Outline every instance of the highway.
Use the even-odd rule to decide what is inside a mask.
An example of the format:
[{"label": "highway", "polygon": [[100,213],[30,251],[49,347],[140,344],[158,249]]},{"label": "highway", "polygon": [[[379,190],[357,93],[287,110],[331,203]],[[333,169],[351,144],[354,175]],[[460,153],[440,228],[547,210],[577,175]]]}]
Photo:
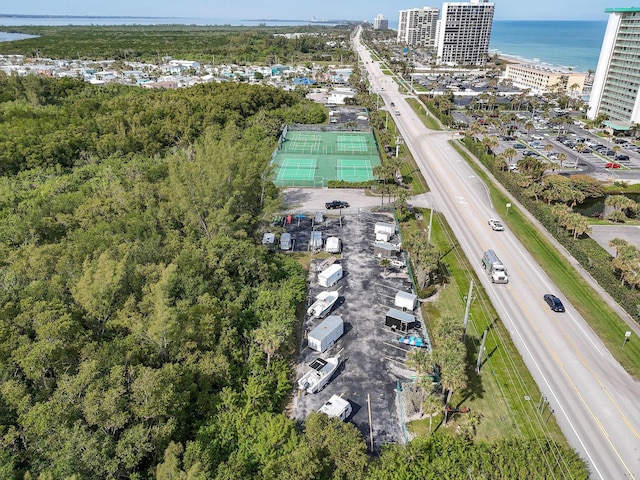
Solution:
[{"label": "highway", "polygon": [[[394,116],[400,132],[430,187],[437,210],[442,211],[456,236],[460,247],[469,258],[503,322],[541,390],[571,446],[584,458],[590,468],[590,478],[607,480],[618,479],[640,479],[640,382],[634,381],[611,355],[583,319],[563,296],[561,287],[555,285],[510,231],[493,232],[487,224],[487,218],[501,218],[505,213],[505,205],[492,206],[486,187],[449,143],[452,132],[429,131],[407,103],[390,76],[384,75],[356,34],[353,45],[367,68],[372,89],[381,94],[387,106],[393,101],[400,114]],[[493,248],[509,270],[510,282],[506,285],[491,284],[481,265],[481,255],[488,248]],[[566,313],[553,313],[541,298],[546,293],[553,293],[561,298],[567,309]],[[559,469],[557,478],[566,478]]]}]

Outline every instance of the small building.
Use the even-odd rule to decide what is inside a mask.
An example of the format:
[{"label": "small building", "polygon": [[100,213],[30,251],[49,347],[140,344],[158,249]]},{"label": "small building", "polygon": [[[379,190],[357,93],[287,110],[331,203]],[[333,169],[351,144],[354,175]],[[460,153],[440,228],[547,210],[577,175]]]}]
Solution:
[{"label": "small building", "polygon": [[400,247],[397,245],[389,242],[375,241],[373,247],[374,251],[374,255],[378,257],[391,258],[396,256],[400,250]]}]

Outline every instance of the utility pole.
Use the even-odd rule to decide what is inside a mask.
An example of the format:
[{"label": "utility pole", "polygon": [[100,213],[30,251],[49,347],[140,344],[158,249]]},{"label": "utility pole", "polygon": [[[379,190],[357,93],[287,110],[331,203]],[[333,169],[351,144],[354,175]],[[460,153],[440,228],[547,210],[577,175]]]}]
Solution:
[{"label": "utility pole", "polygon": [[473,280],[470,283],[469,292],[467,298],[463,326],[462,343],[464,343],[466,339],[466,332],[470,310],[471,300],[472,302],[473,287],[474,285]]},{"label": "utility pole", "polygon": [[428,236],[427,241],[428,239],[428,244],[431,244],[431,235],[432,229],[433,209],[433,204],[431,205],[429,222],[428,231]]}]

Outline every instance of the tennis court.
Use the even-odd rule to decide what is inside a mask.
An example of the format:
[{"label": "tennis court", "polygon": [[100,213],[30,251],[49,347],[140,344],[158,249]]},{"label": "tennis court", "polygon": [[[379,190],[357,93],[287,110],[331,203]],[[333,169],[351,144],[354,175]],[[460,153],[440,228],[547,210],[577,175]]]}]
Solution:
[{"label": "tennis court", "polygon": [[315,131],[295,131],[287,130],[280,140],[278,149],[274,153],[272,161],[275,173],[274,183],[279,186],[312,186],[323,187],[331,180],[340,180],[350,182],[361,182],[375,179],[373,168],[380,165],[379,150],[373,132]]}]

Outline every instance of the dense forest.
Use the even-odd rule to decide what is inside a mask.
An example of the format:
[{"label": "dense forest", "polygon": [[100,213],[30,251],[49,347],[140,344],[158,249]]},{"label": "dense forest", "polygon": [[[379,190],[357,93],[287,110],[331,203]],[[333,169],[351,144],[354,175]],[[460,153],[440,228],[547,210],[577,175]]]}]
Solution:
[{"label": "dense forest", "polygon": [[[114,25],[110,26],[37,26],[3,27],[3,31],[31,34],[39,37],[9,42],[0,42],[0,54],[20,54],[30,57],[58,58],[84,60],[122,60],[160,63],[163,56],[170,55],[174,57],[195,60],[205,63],[234,63],[243,65],[249,63],[273,64],[279,62],[295,62],[299,63],[319,61],[352,63],[354,58],[349,43],[351,29],[347,27],[300,26],[290,27],[236,27],[181,25],[156,25],[150,26],[132,25]],[[305,35],[288,38],[281,34],[302,33]]]},{"label": "dense forest", "polygon": [[127,156],[138,153],[147,156],[167,153],[172,147],[189,147],[208,130],[221,128],[231,121],[240,129],[254,126],[258,136],[273,140],[279,133],[283,122],[317,123],[326,120],[326,113],[321,106],[308,102],[300,102],[297,96],[276,88],[226,84],[202,85],[187,89],[163,91],[132,88],[115,84],[95,87],[77,79],[47,79],[34,76],[7,76],[0,71],[0,100],[3,114],[0,123],[0,174],[14,173],[25,168],[53,166],[70,167],[93,157],[106,158],[112,155]]},{"label": "dense forest", "polygon": [[263,221],[279,208],[279,193],[270,182],[268,164],[283,122],[317,122],[325,119],[322,108],[278,89],[234,84],[208,85],[178,91],[151,91],[117,86],[94,87],[72,80],[1,76],[0,81],[0,149],[2,172],[0,179],[0,405],[0,478],[267,479],[389,478],[550,478],[559,461],[578,478],[586,478],[583,464],[571,450],[537,439],[515,439],[492,445],[439,434],[407,446],[389,446],[376,461],[370,459],[360,432],[352,425],[314,413],[301,426],[281,413],[293,385],[290,360],[295,354],[296,309],[306,295],[306,275],[295,259],[265,250],[256,240]]}]

